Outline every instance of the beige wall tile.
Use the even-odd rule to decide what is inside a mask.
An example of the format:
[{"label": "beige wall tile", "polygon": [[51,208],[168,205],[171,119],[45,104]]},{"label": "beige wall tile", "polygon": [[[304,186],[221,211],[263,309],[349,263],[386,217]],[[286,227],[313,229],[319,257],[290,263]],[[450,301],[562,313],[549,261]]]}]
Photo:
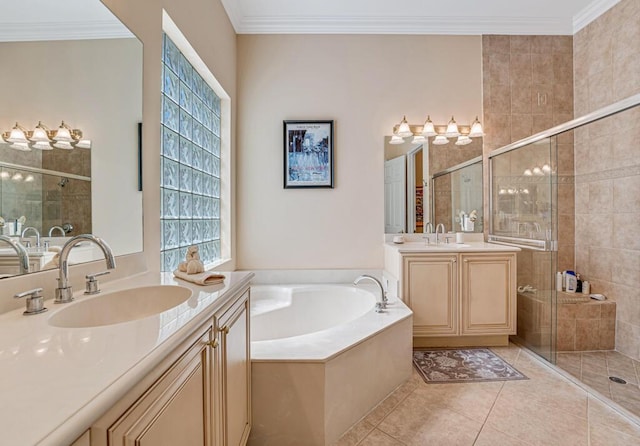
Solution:
[{"label": "beige wall tile", "polygon": [[532,126],[533,120],[531,114],[511,114],[511,135],[512,141],[517,141],[531,135],[532,133]]},{"label": "beige wall tile", "polygon": [[570,55],[564,54],[553,54],[553,80],[555,83],[566,84],[573,84],[573,61]]},{"label": "beige wall tile", "polygon": [[510,69],[509,73],[511,85],[527,86],[532,84],[532,72],[531,55],[527,53],[525,54],[514,54],[512,53],[510,57]]},{"label": "beige wall tile", "polygon": [[602,305],[596,302],[587,302],[589,303],[577,304],[576,313],[576,319],[601,319],[601,309]]},{"label": "beige wall tile", "polygon": [[637,75],[640,70],[640,58],[637,57],[637,54],[630,54],[635,48],[631,45],[629,50],[623,50],[630,53],[625,54],[620,57],[614,57],[612,74],[613,80],[613,84],[612,99],[615,101],[620,100],[640,92],[640,76]]},{"label": "beige wall tile", "polygon": [[489,53],[489,82],[492,84],[510,84],[510,55],[501,53]]},{"label": "beige wall tile", "polygon": [[620,249],[640,250],[640,237],[638,237],[638,218],[640,218],[640,213],[615,214],[613,216],[613,247]]},{"label": "beige wall tile", "polygon": [[576,349],[575,341],[576,329],[576,323],[575,319],[557,319],[557,335],[556,342],[558,351],[575,351]]},{"label": "beige wall tile", "polygon": [[613,139],[613,167],[626,167],[632,165],[638,165],[640,164],[639,160],[640,150],[638,146],[638,138],[640,138],[640,126],[635,126],[616,133]]},{"label": "beige wall tile", "polygon": [[[611,281],[612,271],[612,263],[615,256],[615,250],[591,246],[590,251],[589,278],[607,281]],[[605,246],[609,246],[607,243]]]},{"label": "beige wall tile", "polygon": [[510,114],[485,113],[485,120],[487,129],[492,129],[488,131],[485,137],[485,141],[498,145],[498,147],[511,143],[511,118]]},{"label": "beige wall tile", "polygon": [[[532,130],[533,134],[535,134],[548,129],[552,127],[553,125],[552,115],[548,113],[544,114],[536,114],[537,102],[535,102],[537,98],[537,92],[535,84],[532,90],[532,107],[534,110],[532,125]],[[573,153],[570,153],[572,161],[573,159]]]},{"label": "beige wall tile", "polygon": [[559,53],[566,54],[572,54],[573,50],[573,36],[553,36],[553,53],[555,54]]},{"label": "beige wall tile", "polygon": [[613,198],[613,181],[609,180],[604,181],[600,181],[589,183],[589,213],[591,214],[610,213],[612,208]]},{"label": "beige wall tile", "polygon": [[611,68],[609,68],[597,71],[597,72],[590,74],[589,81],[589,106],[591,111],[595,110],[610,104],[613,102],[613,72]]},{"label": "beige wall tile", "polygon": [[557,113],[573,113],[573,93],[571,84],[563,83],[556,83],[553,88],[553,111]]},{"label": "beige wall tile", "polygon": [[531,54],[552,54],[554,41],[556,37],[552,36],[536,35],[531,37]]},{"label": "beige wall tile", "polygon": [[615,330],[616,322],[614,317],[609,319],[600,319],[599,324],[599,334],[598,332],[599,340],[598,349],[603,350],[611,350],[615,348]]},{"label": "beige wall tile", "polygon": [[619,213],[636,212],[640,212],[640,176],[634,176],[630,177],[620,178],[613,180],[613,211]]},{"label": "beige wall tile", "polygon": [[527,85],[521,85],[517,84],[511,86],[511,113],[516,114],[531,113],[532,109],[532,90],[531,86]]},{"label": "beige wall tile", "polygon": [[554,56],[549,52],[545,53],[531,54],[532,74],[532,82],[535,84],[552,84],[554,80]]},{"label": "beige wall tile", "polygon": [[482,46],[483,44],[483,51],[487,53],[497,53],[510,54],[510,37],[505,35],[483,35]]},{"label": "beige wall tile", "polygon": [[512,54],[516,53],[531,53],[531,40],[532,42],[531,36],[521,36],[515,35],[510,37],[510,50]]},{"label": "beige wall tile", "polygon": [[[636,250],[616,250],[616,255],[613,260],[612,271],[612,281],[618,284],[624,285],[632,287],[636,290],[640,290],[637,285],[640,281],[640,251]],[[637,298],[640,300],[640,294],[636,291]]]},{"label": "beige wall tile", "polygon": [[616,327],[616,350],[635,359],[640,359],[640,348],[638,344],[638,339],[640,336],[640,327],[618,320]]},{"label": "beige wall tile", "polygon": [[489,85],[488,90],[484,92],[485,96],[485,103],[486,101],[484,112],[486,113],[507,114],[511,114],[511,87],[507,84],[499,84],[497,83]]},{"label": "beige wall tile", "polygon": [[548,84],[536,84],[538,83],[532,85],[530,103],[530,112],[537,114],[543,114],[550,115],[553,111],[553,86]]},{"label": "beige wall tile", "polygon": [[614,167],[614,140],[608,135],[594,138],[589,145],[589,149],[588,160],[589,164],[588,171],[591,172],[610,169]]},{"label": "beige wall tile", "polygon": [[599,345],[599,327],[600,319],[577,319],[576,322],[576,342],[575,340],[576,350],[580,351],[591,350],[597,350]]}]

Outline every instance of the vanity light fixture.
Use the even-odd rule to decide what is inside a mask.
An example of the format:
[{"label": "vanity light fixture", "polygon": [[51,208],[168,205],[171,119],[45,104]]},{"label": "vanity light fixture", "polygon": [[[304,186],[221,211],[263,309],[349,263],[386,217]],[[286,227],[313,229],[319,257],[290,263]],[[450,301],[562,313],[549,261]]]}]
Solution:
[{"label": "vanity light fixture", "polygon": [[460,132],[459,131],[458,126],[453,116],[452,117],[448,124],[447,123],[447,127],[445,135],[448,138],[454,138],[460,136]]},{"label": "vanity light fixture", "polygon": [[426,142],[427,141],[425,137],[423,135],[419,134],[420,135],[415,135],[412,140],[412,144],[422,144]]},{"label": "vanity light fixture", "polygon": [[412,132],[408,123],[406,119],[405,115],[399,125],[398,131],[395,133],[399,136],[403,138],[413,136],[413,132]]},{"label": "vanity light fixture", "polygon": [[401,137],[397,135],[392,135],[390,140],[389,143],[395,145],[404,143],[404,139]]},{"label": "vanity light fixture", "polygon": [[458,138],[454,144],[460,146],[470,144],[473,138],[484,136],[482,125],[477,116],[470,126],[458,126],[453,116],[446,126],[442,125],[435,126],[428,115],[423,125],[409,125],[404,115],[402,121],[394,127],[393,135],[390,144],[401,144],[400,138],[404,138],[413,137],[412,143],[424,143],[423,138],[435,137],[432,144],[441,145],[449,143],[449,138]]},{"label": "vanity light fixture", "polygon": [[434,146],[435,145],[443,145],[448,144],[449,141],[448,140],[445,135],[436,135],[433,141]]},{"label": "vanity light fixture", "polygon": [[60,127],[55,130],[51,130],[40,121],[33,131],[28,130],[17,123],[10,131],[2,134],[4,141],[11,143],[10,147],[16,150],[29,151],[33,148],[41,150],[51,150],[55,148],[70,150],[76,147],[81,148],[91,148],[91,141],[83,138],[82,130],[70,128],[63,120]]},{"label": "vanity light fixture", "polygon": [[468,136],[464,135],[459,135],[455,143],[455,145],[462,146],[462,145],[466,145],[472,143],[472,139]]}]

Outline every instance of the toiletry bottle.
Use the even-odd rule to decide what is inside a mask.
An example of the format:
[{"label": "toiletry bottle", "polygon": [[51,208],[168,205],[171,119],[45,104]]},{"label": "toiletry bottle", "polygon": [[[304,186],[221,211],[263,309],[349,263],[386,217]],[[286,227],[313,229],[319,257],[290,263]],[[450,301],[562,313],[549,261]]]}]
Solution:
[{"label": "toiletry bottle", "polygon": [[580,274],[578,273],[576,273],[576,293],[581,293],[582,291],[582,281],[580,278]]},{"label": "toiletry bottle", "polygon": [[562,272],[558,271],[556,274],[556,291],[563,291],[563,276]]},{"label": "toiletry bottle", "polygon": [[590,283],[586,280],[582,282],[582,294],[589,295],[590,293]]},{"label": "toiletry bottle", "polygon": [[566,274],[565,287],[565,291],[569,293],[575,293],[576,291],[577,283],[577,279],[574,271],[567,270]]}]

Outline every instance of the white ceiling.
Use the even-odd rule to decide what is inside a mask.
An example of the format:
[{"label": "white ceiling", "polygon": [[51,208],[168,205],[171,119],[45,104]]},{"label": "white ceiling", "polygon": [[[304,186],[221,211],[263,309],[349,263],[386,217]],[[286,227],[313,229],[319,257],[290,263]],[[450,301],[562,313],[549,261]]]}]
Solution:
[{"label": "white ceiling", "polygon": [[381,34],[554,34],[572,35],[620,0],[392,0],[221,0],[238,34],[278,33]]},{"label": "white ceiling", "polygon": [[112,38],[133,37],[132,33],[98,0],[0,0],[0,41],[64,40],[71,39]]}]

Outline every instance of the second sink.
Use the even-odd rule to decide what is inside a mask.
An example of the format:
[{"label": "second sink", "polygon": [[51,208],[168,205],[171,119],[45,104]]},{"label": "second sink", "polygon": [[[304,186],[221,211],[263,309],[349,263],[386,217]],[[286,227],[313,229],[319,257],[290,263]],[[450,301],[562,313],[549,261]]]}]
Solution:
[{"label": "second sink", "polygon": [[173,285],[158,285],[134,288],[105,293],[92,298],[88,298],[69,304],[50,316],[48,323],[53,326],[67,328],[83,328],[109,325],[136,320],[162,313],[185,302],[193,294],[190,289]]}]

